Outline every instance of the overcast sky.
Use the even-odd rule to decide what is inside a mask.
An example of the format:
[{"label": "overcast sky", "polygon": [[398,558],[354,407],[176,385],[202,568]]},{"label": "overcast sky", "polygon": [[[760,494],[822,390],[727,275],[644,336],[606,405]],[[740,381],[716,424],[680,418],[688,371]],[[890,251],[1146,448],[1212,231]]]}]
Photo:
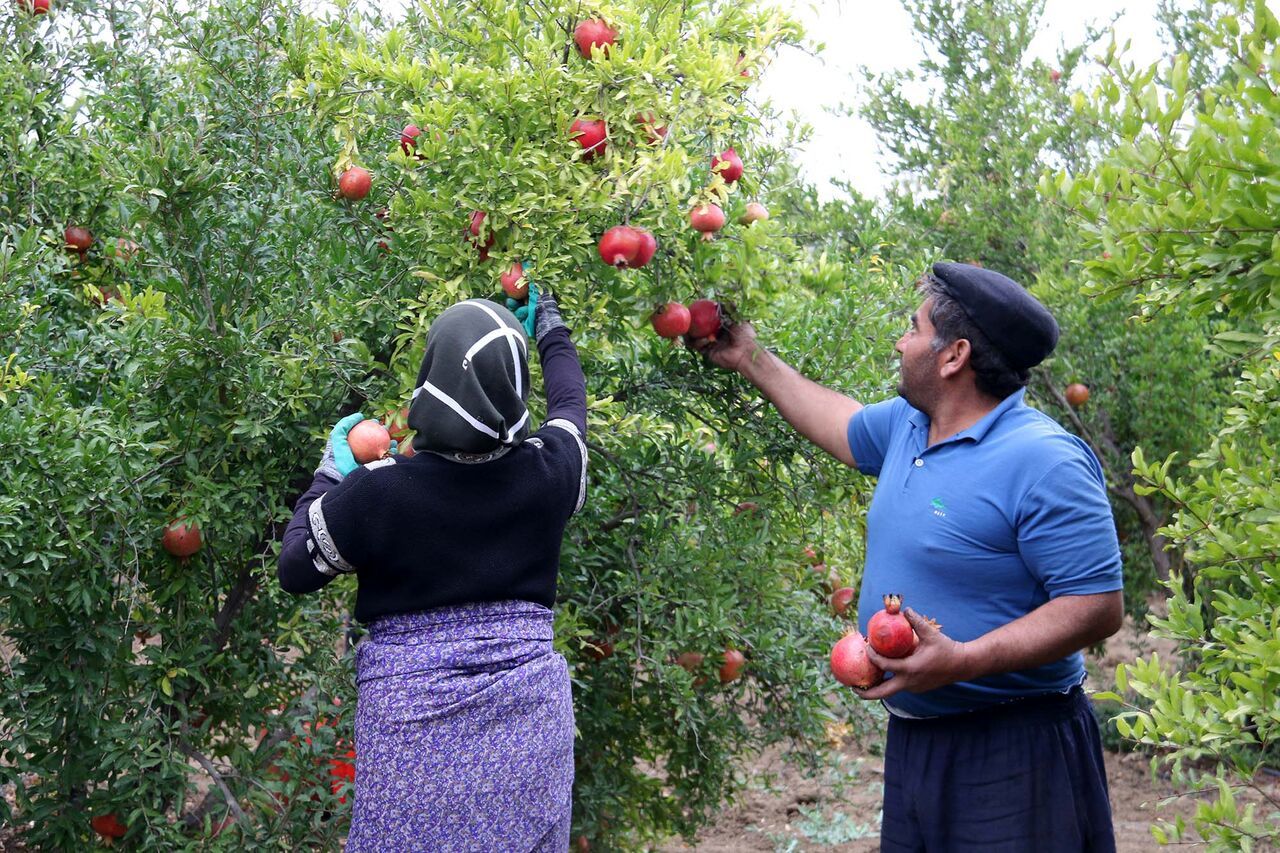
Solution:
[{"label": "overcast sky", "polygon": [[[888,182],[871,128],[862,119],[832,115],[826,108],[859,102],[860,66],[867,66],[873,73],[914,66],[922,55],[907,15],[897,0],[821,0],[789,3],[779,2],[801,20],[810,38],[824,41],[827,49],[817,58],[798,50],[786,50],[777,57],[760,79],[759,92],[782,111],[794,111],[814,128],[813,140],[796,156],[806,177],[828,198],[833,192],[828,183],[830,177],[847,179],[859,192],[877,196]],[[1077,44],[1088,23],[1104,24],[1117,11],[1125,12],[1116,27],[1121,39],[1131,40],[1130,59],[1142,62],[1154,61],[1160,54],[1155,22],[1156,0],[1047,0],[1041,28],[1031,49],[1035,56],[1051,61],[1061,43]]]}]

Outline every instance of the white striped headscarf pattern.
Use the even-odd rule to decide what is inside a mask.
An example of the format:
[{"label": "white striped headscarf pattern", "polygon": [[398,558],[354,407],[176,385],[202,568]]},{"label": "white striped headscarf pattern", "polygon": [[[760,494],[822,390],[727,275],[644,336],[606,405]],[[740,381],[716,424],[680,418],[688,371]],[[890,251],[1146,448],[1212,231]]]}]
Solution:
[{"label": "white striped headscarf pattern", "polygon": [[409,412],[408,426],[415,431],[414,450],[449,454],[484,454],[519,444],[529,432],[528,395],[529,375],[526,333],[509,309],[488,300],[470,299],[451,306],[432,323]]}]

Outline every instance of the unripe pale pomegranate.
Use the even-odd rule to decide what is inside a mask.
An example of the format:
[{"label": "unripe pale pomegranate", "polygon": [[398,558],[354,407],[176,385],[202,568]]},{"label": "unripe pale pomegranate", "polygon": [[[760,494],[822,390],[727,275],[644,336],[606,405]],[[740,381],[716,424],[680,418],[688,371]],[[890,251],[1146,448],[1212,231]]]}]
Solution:
[{"label": "unripe pale pomegranate", "polygon": [[346,199],[354,201],[363,199],[369,194],[371,187],[371,174],[366,170],[357,166],[353,166],[345,171],[339,179],[338,184],[339,195]]},{"label": "unripe pale pomegranate", "polygon": [[688,333],[691,319],[689,309],[681,303],[673,301],[657,308],[651,317],[651,322],[658,335],[665,338],[675,338]]},{"label": "unripe pale pomegranate", "polygon": [[715,300],[701,299],[695,301],[688,306],[690,317],[690,326],[687,333],[692,339],[714,338],[720,329],[722,320],[720,305]]},{"label": "unripe pale pomegranate", "polygon": [[732,146],[720,154],[712,156],[711,165],[712,172],[718,172],[726,183],[733,183],[740,179],[744,170],[743,162]]},{"label": "unripe pale pomegranate", "polygon": [[746,225],[750,225],[758,221],[768,221],[770,213],[765,206],[757,202],[751,202],[747,204],[744,213],[740,220],[741,224]]},{"label": "unripe pale pomegranate", "polygon": [[722,665],[719,670],[719,679],[722,684],[733,682],[739,678],[746,662],[745,655],[740,651],[730,647],[725,649]]},{"label": "unripe pale pomegranate", "polygon": [[1084,405],[1088,400],[1090,396],[1090,391],[1088,387],[1081,383],[1070,383],[1065,390],[1065,397],[1070,405],[1077,408]]},{"label": "unripe pale pomegranate", "polygon": [[528,281],[524,274],[522,262],[514,262],[508,270],[501,275],[500,279],[503,289],[509,297],[519,300],[527,298],[529,290]]},{"label": "unripe pale pomegranate", "polygon": [[573,122],[570,128],[570,137],[576,140],[584,150],[582,160],[588,161],[605,153],[607,146],[607,130],[606,123],[601,120],[588,120],[578,119]]},{"label": "unripe pale pomegranate", "polygon": [[357,463],[364,464],[386,457],[389,453],[391,437],[387,429],[376,420],[366,419],[353,427],[348,433],[347,442]]},{"label": "unripe pale pomegranate", "polygon": [[855,630],[848,633],[834,645],[830,655],[830,666],[833,676],[842,684],[863,689],[874,687],[883,680],[884,672],[869,659],[866,648],[866,642],[861,634]]},{"label": "unripe pale pomegranate", "polygon": [[874,614],[869,621],[867,629],[867,641],[876,652],[886,657],[901,658],[910,655],[916,646],[917,638],[909,622],[901,612],[901,596],[894,594],[888,594],[883,597],[884,609]]},{"label": "unripe pale pomegranate", "polygon": [[677,664],[689,672],[694,673],[702,664],[705,657],[703,653],[690,651],[680,653],[676,660]]},{"label": "unripe pale pomegranate", "polygon": [[598,19],[589,19],[581,22],[574,29],[573,38],[579,52],[585,59],[592,59],[592,47],[599,47],[602,53],[607,55],[610,46],[616,43],[618,32],[608,25],[605,21]]},{"label": "unripe pale pomegranate", "polygon": [[202,537],[200,529],[197,525],[183,521],[174,521],[164,530],[161,543],[163,548],[172,555],[179,558],[187,558],[198,552],[202,546]]},{"label": "unripe pale pomegranate", "polygon": [[702,233],[703,240],[710,240],[714,238],[714,234],[720,230],[726,224],[726,217],[722,209],[717,204],[705,204],[690,211],[690,223],[693,228]]}]

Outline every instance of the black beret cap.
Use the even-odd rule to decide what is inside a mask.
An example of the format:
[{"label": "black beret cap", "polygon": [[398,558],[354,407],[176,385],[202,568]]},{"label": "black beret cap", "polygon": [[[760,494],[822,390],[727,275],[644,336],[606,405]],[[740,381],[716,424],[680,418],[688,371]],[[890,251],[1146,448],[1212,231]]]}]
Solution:
[{"label": "black beret cap", "polygon": [[935,263],[933,267],[933,276],[947,294],[954,299],[1015,370],[1026,370],[1042,362],[1055,348],[1059,335],[1058,325],[1049,311],[1020,285],[1002,274],[976,266],[958,263]]}]

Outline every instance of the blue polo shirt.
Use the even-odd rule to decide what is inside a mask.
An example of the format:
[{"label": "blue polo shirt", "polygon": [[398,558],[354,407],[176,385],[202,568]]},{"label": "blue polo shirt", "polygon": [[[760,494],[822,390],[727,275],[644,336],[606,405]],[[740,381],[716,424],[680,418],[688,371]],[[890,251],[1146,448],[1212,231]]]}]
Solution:
[{"label": "blue polo shirt", "polygon": [[[970,428],[928,447],[929,417],[898,398],[867,406],[849,419],[848,442],[859,471],[878,478],[867,518],[867,556],[858,607],[860,630],[883,604],[884,593],[899,593],[913,610],[938,621],[946,635],[959,641],[972,640],[1021,617],[1054,597],[1108,592],[1122,589],[1120,552],[1102,470],[1088,445],[1024,402],[1024,390],[1018,390]],[[962,712],[1029,695],[1068,690],[1084,678],[1083,655],[1077,653],[1041,667],[958,683],[924,693],[898,693],[885,701],[890,711],[907,716],[934,716]]]}]

